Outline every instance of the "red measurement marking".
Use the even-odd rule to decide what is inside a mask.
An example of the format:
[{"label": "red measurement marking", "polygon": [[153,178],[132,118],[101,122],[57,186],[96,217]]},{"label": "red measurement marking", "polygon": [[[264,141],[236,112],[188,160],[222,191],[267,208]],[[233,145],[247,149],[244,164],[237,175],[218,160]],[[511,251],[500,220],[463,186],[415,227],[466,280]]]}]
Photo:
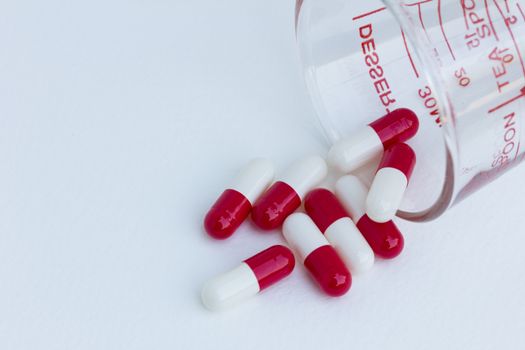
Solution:
[{"label": "red measurement marking", "polygon": [[496,0],[493,0],[497,8],[501,15],[506,26],[508,30],[515,47],[522,69],[524,77],[525,77],[525,66],[524,62],[523,57],[520,50],[519,45],[518,45],[513,32],[508,21],[507,20],[502,11],[501,8]]},{"label": "red measurement marking", "polygon": [[408,46],[405,34],[403,30],[401,30],[401,32],[405,48],[411,65],[415,74],[417,78],[419,78],[419,74],[417,70],[413,60],[410,52]]},{"label": "red measurement marking", "polygon": [[486,12],[491,29],[494,34],[496,40],[499,42],[499,37],[495,29],[492,18],[491,18],[488,5],[488,0],[485,0],[485,6]]},{"label": "red measurement marking", "polygon": [[465,23],[466,29],[468,30],[469,28],[470,30],[468,21],[467,17],[467,13],[466,9],[464,5],[462,5],[463,15]]},{"label": "red measurement marking", "polygon": [[516,160],[519,155],[519,153],[521,142],[518,142],[516,154],[514,158],[514,162]]},{"label": "red measurement marking", "polygon": [[510,12],[510,8],[509,5],[508,0],[504,0],[506,8],[506,11],[509,12]]},{"label": "red measurement marking", "polygon": [[514,97],[507,101],[506,101],[499,105],[493,108],[488,111],[489,114],[494,112],[512,103],[521,98],[525,97],[525,87],[523,88],[522,88],[520,92],[521,92],[520,95]]},{"label": "red measurement marking", "polygon": [[467,14],[467,10],[463,4],[463,0],[461,3],[461,9],[463,9],[463,17],[465,20],[465,27],[467,27],[467,29],[470,29],[470,27],[468,23]]},{"label": "red measurement marking", "polygon": [[[433,1],[434,0],[428,0],[430,1],[425,1],[420,3],[412,4],[409,5],[417,5],[418,7],[418,15],[421,25],[426,37],[430,42],[430,39],[423,20],[422,12],[421,8],[421,4]],[[408,4],[407,6],[409,6]]]},{"label": "red measurement marking", "polygon": [[521,7],[519,3],[516,4],[516,5],[518,9],[524,20],[525,22],[525,13]]},{"label": "red measurement marking", "polygon": [[448,39],[444,30],[442,15],[441,10],[441,0],[438,0],[438,4],[437,7],[439,22],[442,34],[444,38],[450,53],[454,61],[456,60],[456,58],[450,44]]},{"label": "red measurement marking", "polygon": [[382,11],[386,9],[386,7],[383,7],[366,13],[364,13],[353,18],[353,21],[359,20],[360,19],[377,13]]},{"label": "red measurement marking", "polygon": [[415,3],[406,4],[404,5],[409,7],[412,6],[418,6],[422,4],[428,3],[434,1],[432,0],[422,0],[424,1],[420,1]]},{"label": "red measurement marking", "polygon": [[426,30],[426,28],[422,17],[422,13],[421,8],[422,7],[418,6],[418,15],[422,28],[425,32],[425,35],[426,33],[428,37],[428,34]]}]

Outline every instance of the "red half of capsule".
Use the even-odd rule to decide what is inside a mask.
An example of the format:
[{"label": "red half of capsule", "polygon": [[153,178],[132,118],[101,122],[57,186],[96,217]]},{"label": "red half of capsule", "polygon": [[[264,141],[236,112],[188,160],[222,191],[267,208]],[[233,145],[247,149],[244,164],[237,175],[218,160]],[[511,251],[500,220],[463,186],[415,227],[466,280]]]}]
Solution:
[{"label": "red half of capsule", "polygon": [[304,266],[308,269],[322,289],[329,295],[334,297],[344,295],[350,289],[352,282],[351,274],[333,247],[329,245],[325,245],[316,249],[307,256],[304,262]]},{"label": "red half of capsule", "polygon": [[204,226],[207,233],[212,237],[218,239],[225,239],[231,236],[235,231],[249,215],[251,209],[251,205],[249,201],[244,195],[237,191],[230,189],[226,189],[213,205],[207,214],[204,220]]},{"label": "red half of capsule", "polygon": [[397,143],[405,142],[411,138],[417,133],[419,126],[419,121],[417,115],[409,109],[401,108],[402,109],[397,109],[369,124],[370,127],[372,127],[379,137],[385,148]]},{"label": "red half of capsule", "polygon": [[259,283],[260,290],[263,290],[287,276],[293,271],[295,264],[295,259],[291,250],[284,246],[280,245],[275,245],[263,251],[244,261],[254,273]]},{"label": "red half of capsule", "polygon": [[271,230],[280,227],[286,218],[291,214],[300,206],[301,202],[300,198],[293,188],[284,182],[278,181],[271,186],[256,202],[253,207],[252,216],[254,223],[262,229],[267,230]]},{"label": "red half of capsule", "polygon": [[376,255],[385,259],[392,259],[399,255],[403,249],[404,245],[404,240],[403,236],[392,220],[384,223],[378,223],[371,220],[366,214],[357,222],[356,226],[365,238]]},{"label": "red half of capsule", "polygon": [[350,217],[334,194],[326,189],[320,188],[311,191],[305,198],[304,204],[306,213],[310,216],[320,230],[324,233],[328,227],[336,221],[344,217]]},{"label": "red half of capsule", "polygon": [[416,162],[416,157],[415,153],[411,147],[404,143],[399,143],[393,145],[385,150],[381,161],[378,169],[384,168],[388,167],[397,169],[405,175],[407,179],[410,179]]}]

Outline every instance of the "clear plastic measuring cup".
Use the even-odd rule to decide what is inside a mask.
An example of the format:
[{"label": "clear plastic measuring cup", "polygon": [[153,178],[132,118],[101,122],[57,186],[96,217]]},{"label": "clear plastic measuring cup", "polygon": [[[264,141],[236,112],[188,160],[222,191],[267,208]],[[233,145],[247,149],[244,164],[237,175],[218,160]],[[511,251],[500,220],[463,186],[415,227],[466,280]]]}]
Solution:
[{"label": "clear plastic measuring cup", "polygon": [[523,160],[525,147],[519,147],[524,140],[525,86],[525,1],[496,0],[297,0],[297,37],[307,83],[318,115],[327,137],[332,142],[392,110],[401,107],[412,108],[420,118],[420,132],[410,143],[417,153],[418,162],[399,215],[413,221],[430,220],[440,215],[448,208]]}]

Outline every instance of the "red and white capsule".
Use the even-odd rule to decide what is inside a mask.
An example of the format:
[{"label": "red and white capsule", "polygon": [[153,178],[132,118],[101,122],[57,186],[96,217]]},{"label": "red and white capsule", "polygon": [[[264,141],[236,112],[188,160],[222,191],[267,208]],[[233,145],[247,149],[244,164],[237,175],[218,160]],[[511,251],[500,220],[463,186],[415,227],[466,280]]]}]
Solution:
[{"label": "red and white capsule", "polygon": [[408,109],[402,108],[391,112],[371,123],[366,127],[349,137],[341,139],[334,144],[330,150],[328,156],[328,163],[341,172],[348,173],[360,167],[375,157],[380,155],[383,150],[396,143],[404,142],[410,139],[417,133],[419,126],[419,122],[415,113]]},{"label": "red and white capsule", "polygon": [[256,201],[272,182],[274,177],[274,167],[272,162],[266,159],[258,158],[248,163],[246,167],[242,169],[230,187],[226,189],[213,205],[206,215],[204,222],[205,229],[210,236],[217,239],[225,239],[231,236],[235,231],[248,216],[252,208],[252,204]]},{"label": "red and white capsule", "polygon": [[327,176],[327,165],[323,158],[316,156],[312,156],[294,163],[282,174],[281,178],[270,187],[255,203],[252,212],[252,219],[256,225],[265,230],[271,230],[280,227],[288,215],[292,214],[301,204],[302,199],[306,194],[310,190],[322,181]]},{"label": "red and white capsule", "polygon": [[374,253],[369,245],[348,214],[334,194],[328,190],[323,188],[319,188],[312,191],[306,196],[304,204],[306,213],[310,216],[317,226],[324,234],[328,241],[335,249],[353,275],[365,272],[372,268],[374,261]]},{"label": "red and white capsule", "polygon": [[404,239],[401,233],[393,221],[388,221],[384,223],[378,223],[370,219],[365,212],[365,203],[367,195],[367,188],[356,176],[348,175],[339,179],[335,186],[335,191],[336,195],[350,215],[357,227],[369,244],[376,256],[386,259],[390,259],[399,255],[403,249],[404,245]]},{"label": "red and white capsule", "polygon": [[310,217],[303,213],[294,213],[285,220],[283,227],[283,235],[293,250],[297,253],[304,265],[314,278],[324,292],[331,296],[342,296],[350,289],[352,281],[351,275],[344,263],[337,253],[317,227]]},{"label": "red and white capsule", "polygon": [[209,309],[215,311],[226,309],[235,305],[253,296],[289,275],[293,271],[295,264],[295,260],[292,251],[286,247],[281,245],[275,245],[247,259],[236,268],[228,272],[214,278],[204,285],[201,295],[203,304]]},{"label": "red and white capsule", "polygon": [[366,201],[366,214],[375,222],[383,223],[393,219],[400,205],[416,162],[416,157],[414,152],[411,147],[403,143],[393,145],[385,150],[377,172],[370,187]]}]

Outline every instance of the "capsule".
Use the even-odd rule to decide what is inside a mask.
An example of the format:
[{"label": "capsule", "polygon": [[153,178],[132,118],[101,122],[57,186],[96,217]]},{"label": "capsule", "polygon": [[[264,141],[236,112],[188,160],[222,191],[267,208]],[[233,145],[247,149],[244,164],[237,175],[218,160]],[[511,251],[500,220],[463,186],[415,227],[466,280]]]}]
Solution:
[{"label": "capsule", "polygon": [[407,144],[399,143],[392,146],[385,150],[380,165],[369,190],[366,202],[366,213],[370,219],[376,222],[383,223],[393,219],[400,205],[415,165],[416,159],[415,153]]},{"label": "capsule", "polygon": [[351,275],[349,271],[337,253],[320,231],[310,217],[303,213],[294,213],[285,220],[283,227],[283,235],[291,247],[298,255],[306,268],[311,274],[323,291],[327,294],[334,297],[343,295],[350,289],[352,280]]},{"label": "capsule", "polygon": [[212,237],[218,239],[225,239],[231,236],[249,215],[252,208],[252,204],[266,190],[273,180],[274,176],[274,168],[273,163],[266,159],[258,158],[253,160],[242,170],[229,188],[225,190],[213,205],[205,217],[204,226],[207,233]]},{"label": "capsule", "polygon": [[335,191],[336,195],[350,215],[357,227],[369,244],[376,256],[386,259],[390,259],[399,255],[403,249],[404,245],[404,239],[401,233],[393,221],[388,221],[384,223],[378,223],[371,220],[365,212],[365,203],[367,195],[367,190],[363,183],[356,177],[352,175],[348,175],[339,179],[335,186]]},{"label": "capsule", "polygon": [[301,204],[302,199],[306,193],[323,180],[327,174],[327,166],[324,160],[318,156],[311,156],[295,163],[284,172],[279,181],[275,182],[256,202],[252,211],[252,219],[256,225],[265,230],[271,230],[280,227],[288,215],[294,212]]},{"label": "capsule", "polygon": [[305,211],[312,219],[317,226],[324,234],[328,241],[335,249],[346,265],[350,270],[352,274],[359,274],[371,269],[374,263],[374,253],[371,248],[335,195],[327,189],[320,188],[312,191],[305,197]]},{"label": "capsule", "polygon": [[342,138],[333,145],[328,154],[328,163],[342,173],[348,173],[358,168],[366,163],[373,158],[380,155],[383,150],[396,143],[406,142],[416,134],[419,127],[419,122],[415,113],[408,109],[402,108],[391,112],[371,123],[355,134],[347,138]]},{"label": "capsule", "polygon": [[223,310],[231,307],[251,297],[287,276],[293,271],[295,264],[295,260],[292,251],[286,247],[281,245],[275,245],[249,258],[234,269],[228,272],[216,277],[205,284],[202,291],[201,296],[203,304],[209,309],[215,311]]}]

